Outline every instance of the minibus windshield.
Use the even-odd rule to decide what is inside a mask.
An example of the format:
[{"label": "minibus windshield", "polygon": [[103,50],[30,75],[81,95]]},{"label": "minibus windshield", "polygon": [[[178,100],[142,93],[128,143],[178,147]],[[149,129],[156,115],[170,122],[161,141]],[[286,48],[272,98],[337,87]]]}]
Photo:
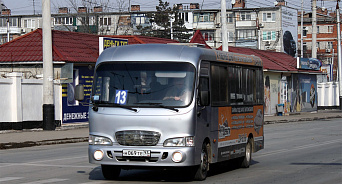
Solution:
[{"label": "minibus windshield", "polygon": [[183,62],[106,62],[101,64],[96,68],[92,93],[92,102],[100,106],[108,106],[108,104],[117,104],[112,106],[115,107],[116,105],[134,107],[155,107],[173,109],[169,107],[181,107],[188,106],[190,103],[194,93],[195,69],[192,64]]}]

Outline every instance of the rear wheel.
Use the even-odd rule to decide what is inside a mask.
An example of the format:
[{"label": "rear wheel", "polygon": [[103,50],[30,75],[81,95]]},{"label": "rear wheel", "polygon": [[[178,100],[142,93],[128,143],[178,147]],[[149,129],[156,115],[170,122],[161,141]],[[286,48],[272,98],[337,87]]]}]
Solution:
[{"label": "rear wheel", "polygon": [[194,177],[194,180],[201,181],[206,179],[208,170],[209,170],[209,147],[210,147],[208,143],[203,143],[201,153],[201,161],[200,165],[197,168],[197,170]]},{"label": "rear wheel", "polygon": [[242,159],[241,157],[241,167],[244,168],[249,168],[251,160],[252,160],[252,145],[251,141],[252,143],[251,139],[249,139],[246,146],[245,155]]},{"label": "rear wheel", "polygon": [[121,171],[121,168],[116,166],[108,165],[101,165],[102,171],[102,173],[105,178],[105,179],[109,180],[113,180],[118,179]]}]

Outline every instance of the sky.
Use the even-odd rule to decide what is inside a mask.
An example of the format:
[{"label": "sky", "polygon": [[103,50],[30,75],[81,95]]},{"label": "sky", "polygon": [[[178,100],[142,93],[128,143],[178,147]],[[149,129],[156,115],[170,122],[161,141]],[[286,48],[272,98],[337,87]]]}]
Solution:
[{"label": "sky", "polygon": [[[118,4],[123,4],[124,10],[128,10],[129,1],[131,2],[129,4],[140,5],[142,11],[154,11],[160,0],[49,0],[51,1],[51,13],[57,13],[59,7],[68,7],[71,9],[72,5],[71,2],[76,2],[78,6],[82,6],[82,2],[94,2],[93,5],[107,4],[107,10],[111,12],[119,12]],[[11,10],[12,15],[26,15],[41,14],[42,0],[0,0],[7,8]],[[167,1],[171,5],[175,4],[188,3],[199,3],[202,9],[216,9],[220,8],[220,4],[221,0],[163,0],[163,2]],[[274,7],[274,2],[277,0],[246,0],[246,8],[263,7]],[[317,0],[317,6],[326,8],[330,11],[334,11],[336,6],[336,0]],[[285,0],[288,6],[301,10],[301,0]],[[311,12],[311,0],[303,0],[304,4],[304,11]],[[231,0],[226,0],[227,8],[231,8]],[[342,6],[341,2],[339,6]]]}]

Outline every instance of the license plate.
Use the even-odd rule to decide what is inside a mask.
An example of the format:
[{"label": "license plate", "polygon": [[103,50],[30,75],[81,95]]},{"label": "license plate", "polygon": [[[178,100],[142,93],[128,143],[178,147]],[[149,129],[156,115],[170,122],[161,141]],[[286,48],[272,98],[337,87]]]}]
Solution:
[{"label": "license plate", "polygon": [[130,157],[150,157],[151,155],[151,151],[149,150],[123,150],[123,156]]}]

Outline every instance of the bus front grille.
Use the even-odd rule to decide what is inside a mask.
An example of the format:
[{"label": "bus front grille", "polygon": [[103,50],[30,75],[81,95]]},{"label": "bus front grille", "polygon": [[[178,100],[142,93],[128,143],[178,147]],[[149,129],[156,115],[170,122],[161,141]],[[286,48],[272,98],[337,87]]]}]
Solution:
[{"label": "bus front grille", "polygon": [[160,133],[158,132],[150,131],[130,130],[128,131],[119,131],[115,133],[115,136],[117,141],[120,145],[129,146],[156,146],[160,138]]}]

